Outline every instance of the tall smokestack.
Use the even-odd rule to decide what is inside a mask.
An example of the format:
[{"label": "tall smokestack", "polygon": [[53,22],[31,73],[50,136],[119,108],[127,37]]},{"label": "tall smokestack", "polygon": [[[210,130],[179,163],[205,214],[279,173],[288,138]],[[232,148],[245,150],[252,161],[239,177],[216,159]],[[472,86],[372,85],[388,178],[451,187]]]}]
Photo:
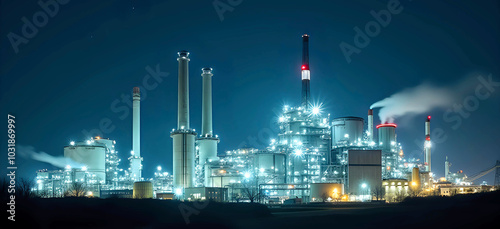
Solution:
[{"label": "tall smokestack", "polygon": [[373,111],[374,110],[370,109],[368,111],[368,134],[367,132],[368,137],[368,141],[370,144],[373,140]]},{"label": "tall smokestack", "polygon": [[217,146],[219,139],[213,134],[212,119],[212,68],[203,68],[201,76],[203,81],[202,96],[202,131],[201,136],[197,140],[199,148],[199,163],[202,167],[202,172],[204,175],[204,187],[212,187],[212,184],[208,170],[208,165],[205,163],[210,160],[217,160]]},{"label": "tall smokestack", "polygon": [[445,166],[445,178],[447,181],[451,181],[449,179],[449,172],[450,174],[449,170],[451,165],[448,160],[448,158],[446,155]]},{"label": "tall smokestack", "polygon": [[140,88],[138,87],[134,87],[133,90],[133,150],[135,155],[139,157],[140,157]]},{"label": "tall smokestack", "polygon": [[139,87],[133,87],[133,124],[132,128],[133,128],[132,150],[132,154],[130,158],[129,157],[130,163],[130,173],[131,179],[136,181],[141,180],[142,176],[142,159],[140,149],[140,91]]},{"label": "tall smokestack", "polygon": [[177,59],[179,63],[178,66],[178,125],[177,129],[189,129],[189,77],[188,64],[190,60],[189,57],[189,52],[185,51],[181,51],[178,53],[179,57]]},{"label": "tall smokestack", "polygon": [[202,99],[202,136],[212,136],[213,134],[212,121],[212,79],[211,79],[213,75],[212,72],[212,68],[203,68],[202,71],[202,75],[201,73],[203,83],[202,94],[203,98]]},{"label": "tall smokestack", "polygon": [[302,36],[303,40],[302,65],[301,67],[302,73],[301,71],[302,79],[302,106],[307,109],[309,108],[310,98],[310,78],[309,57],[309,52],[308,45],[309,35],[305,34]]},{"label": "tall smokestack", "polygon": [[189,52],[185,51],[180,51],[177,59],[179,63],[178,74],[178,119],[177,130],[175,130],[170,134],[173,139],[173,174],[174,178],[173,185],[177,194],[183,193],[184,188],[194,187],[195,165],[194,166],[195,156],[195,138],[196,134],[189,126],[189,85],[188,64],[190,60],[189,57]]},{"label": "tall smokestack", "polygon": [[431,116],[428,116],[426,121],[425,124],[425,136],[424,155],[424,164],[427,172],[431,172],[431,148],[430,129],[430,124]]}]

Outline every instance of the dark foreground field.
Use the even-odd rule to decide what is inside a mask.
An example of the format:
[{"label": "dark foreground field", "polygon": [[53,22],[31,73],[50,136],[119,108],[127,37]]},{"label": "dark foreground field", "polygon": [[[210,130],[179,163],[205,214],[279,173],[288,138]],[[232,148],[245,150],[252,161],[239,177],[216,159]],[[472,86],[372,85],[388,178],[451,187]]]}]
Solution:
[{"label": "dark foreground field", "polygon": [[16,222],[1,228],[20,228],[24,226],[28,228],[207,228],[251,228],[255,229],[270,228],[300,228],[311,229],[319,226],[335,228],[341,226],[348,228],[477,228],[486,226],[497,229],[500,221],[500,192],[450,197],[440,197],[408,199],[404,202],[399,204],[311,204],[300,206],[290,206],[268,209],[265,205],[253,204],[222,204],[213,202],[205,203],[185,203],[177,201],[153,200],[70,198],[56,199],[33,199],[16,202]]}]

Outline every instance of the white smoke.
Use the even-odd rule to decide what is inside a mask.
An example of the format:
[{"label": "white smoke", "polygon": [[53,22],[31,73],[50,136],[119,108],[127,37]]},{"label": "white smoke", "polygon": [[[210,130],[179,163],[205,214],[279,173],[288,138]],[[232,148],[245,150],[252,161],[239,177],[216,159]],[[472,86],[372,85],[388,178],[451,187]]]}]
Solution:
[{"label": "white smoke", "polygon": [[389,122],[394,122],[394,119],[405,115],[426,113],[433,109],[452,106],[454,102],[464,92],[464,84],[460,84],[452,87],[440,87],[434,86],[428,83],[424,83],[413,88],[408,88],[390,96],[371,105],[371,109],[376,108],[380,108],[379,113],[379,118],[382,123]]},{"label": "white smoke", "polygon": [[26,146],[18,145],[16,148],[16,152],[20,154],[20,155],[24,157],[42,162],[48,163],[52,165],[61,168],[65,168],[68,164],[72,168],[81,168],[86,165],[75,161],[69,158],[63,157],[59,157],[53,156],[44,152],[36,152],[34,147],[32,146]]}]

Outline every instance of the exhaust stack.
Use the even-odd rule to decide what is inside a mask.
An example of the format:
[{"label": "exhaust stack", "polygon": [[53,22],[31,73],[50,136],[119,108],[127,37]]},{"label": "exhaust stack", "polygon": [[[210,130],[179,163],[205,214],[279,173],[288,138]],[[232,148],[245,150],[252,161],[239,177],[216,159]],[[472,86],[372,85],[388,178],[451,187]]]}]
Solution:
[{"label": "exhaust stack", "polygon": [[430,129],[430,124],[431,116],[428,116],[426,121],[425,124],[425,136],[424,155],[424,163],[426,170],[426,172],[431,172],[431,148]]},{"label": "exhaust stack", "polygon": [[131,157],[129,158],[130,162],[130,176],[132,180],[136,181],[140,181],[142,177],[142,162],[143,158],[141,157],[140,146],[140,87],[134,87],[133,90],[133,135],[132,143],[133,143],[132,149],[133,149]]},{"label": "exhaust stack", "polygon": [[448,158],[446,155],[445,166],[445,177],[446,181],[450,181],[450,176],[449,178],[450,173],[449,168],[450,170],[451,164],[448,160]]},{"label": "exhaust stack", "polygon": [[212,76],[213,76],[212,72],[212,68],[203,68],[202,71],[202,75],[201,73],[203,83],[202,94],[203,98],[202,99],[202,136],[212,136],[213,134],[212,121]]},{"label": "exhaust stack", "polygon": [[369,143],[373,142],[373,111],[374,110],[370,109],[368,111],[368,134],[367,132],[368,141]]},{"label": "exhaust stack", "polygon": [[204,175],[203,182],[205,187],[212,187],[212,179],[210,179],[209,166],[206,162],[210,160],[217,160],[217,146],[219,139],[213,134],[212,115],[212,68],[203,68],[201,76],[203,80],[202,97],[202,132],[200,138],[196,139],[199,147],[199,163],[202,167],[202,172]]},{"label": "exhaust stack", "polygon": [[177,61],[179,62],[178,73],[178,119],[177,130],[173,130],[170,135],[173,139],[173,174],[174,178],[173,185],[178,195],[183,196],[183,191],[185,188],[194,187],[195,165],[194,166],[195,156],[195,139],[196,133],[189,127],[189,82],[188,65],[190,60],[189,57],[189,52],[185,51],[179,51]]},{"label": "exhaust stack", "polygon": [[310,77],[309,60],[309,56],[308,45],[309,35],[305,34],[302,36],[303,40],[302,62],[301,70],[302,80],[302,107],[303,107],[307,110],[309,109],[310,101]]}]

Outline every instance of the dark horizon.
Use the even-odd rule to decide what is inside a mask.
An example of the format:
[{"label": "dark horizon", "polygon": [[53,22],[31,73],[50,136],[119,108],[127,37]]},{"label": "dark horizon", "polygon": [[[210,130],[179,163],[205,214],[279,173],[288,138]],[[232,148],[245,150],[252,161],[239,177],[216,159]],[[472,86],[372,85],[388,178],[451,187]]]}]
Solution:
[{"label": "dark horizon", "polygon": [[[332,118],[350,116],[365,117],[370,105],[407,88],[413,88],[426,82],[447,89],[464,81],[472,88],[481,83],[478,75],[499,83],[500,37],[500,7],[498,1],[464,2],[444,2],[400,1],[399,13],[392,14],[390,22],[364,47],[348,58],[341,52],[342,41],[354,46],[355,29],[375,20],[370,11],[386,10],[388,1],[328,1],[273,1],[244,1],[221,14],[211,2],[187,1],[165,3],[161,1],[90,1],[61,4],[56,14],[27,42],[14,47],[9,40],[10,32],[22,36],[23,16],[32,21],[33,14],[43,9],[35,2],[20,5],[15,1],[0,1],[2,35],[0,97],[3,116],[16,115],[16,140],[18,145],[32,146],[54,156],[63,156],[63,148],[71,141],[82,141],[92,136],[84,134],[99,127],[101,121],[115,127],[100,137],[116,140],[121,159],[120,168],[128,168],[128,156],[132,147],[132,115],[126,101],[131,100],[133,87],[142,85],[146,75],[152,75],[150,83],[162,79],[153,90],[142,91],[141,114],[141,146],[145,178],[151,177],[159,164],[168,172],[172,172],[172,140],[169,133],[177,123],[177,51],[184,50],[190,51],[190,120],[192,129],[201,130],[201,68],[213,67],[213,132],[220,136],[219,153],[246,145],[262,150],[277,133],[274,124],[282,105],[299,106],[301,99],[300,71],[303,34],[309,34],[309,52],[311,71],[311,99],[324,105],[324,112],[330,113]],[[448,109],[454,109],[453,105],[437,108],[425,113],[396,118],[398,140],[407,156],[423,159],[424,122],[428,115],[433,116],[431,129],[442,128],[445,140],[433,144],[432,155],[433,171],[443,177],[445,156],[452,162],[451,172],[462,170],[470,176],[492,166],[500,159],[497,115],[500,111],[500,93],[495,85],[488,98],[480,101],[478,107],[458,124],[443,117]],[[17,156],[19,177],[34,177],[36,170],[56,167]],[[475,182],[493,184],[494,173]],[[460,103],[473,94],[460,94]],[[375,125],[380,122],[376,110]],[[2,141],[1,146],[6,148],[6,142]],[[2,160],[3,169],[7,164]]]}]

